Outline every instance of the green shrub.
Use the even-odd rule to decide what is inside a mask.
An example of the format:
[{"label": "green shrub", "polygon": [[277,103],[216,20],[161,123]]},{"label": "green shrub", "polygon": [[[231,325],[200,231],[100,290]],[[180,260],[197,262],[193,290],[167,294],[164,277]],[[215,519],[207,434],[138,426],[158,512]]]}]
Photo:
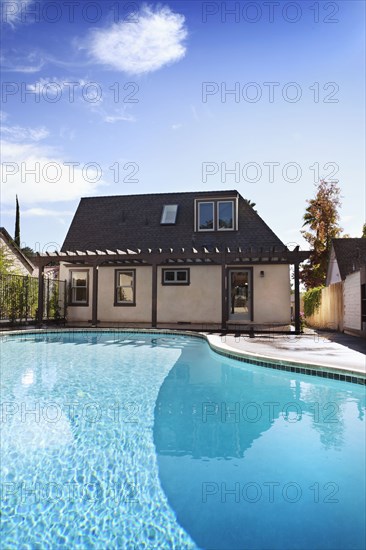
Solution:
[{"label": "green shrub", "polygon": [[314,314],[319,308],[321,304],[321,294],[324,287],[316,287],[305,292],[304,297],[304,312],[306,318]]},{"label": "green shrub", "polygon": [[[38,305],[38,279],[34,277],[24,276],[12,274],[0,274],[0,319],[8,321],[12,324],[20,323],[26,321],[36,318]],[[43,317],[47,319],[53,319],[57,322],[64,318],[66,313],[64,310],[65,282],[56,280],[44,285],[44,304],[45,308]]]}]

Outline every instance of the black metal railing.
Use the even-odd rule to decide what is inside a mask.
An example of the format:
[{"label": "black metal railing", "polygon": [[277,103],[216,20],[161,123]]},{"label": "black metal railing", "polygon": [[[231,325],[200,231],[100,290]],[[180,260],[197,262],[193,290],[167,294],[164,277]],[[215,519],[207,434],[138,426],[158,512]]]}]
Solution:
[{"label": "black metal railing", "polygon": [[[33,321],[37,319],[38,302],[38,278],[34,277],[10,274],[0,274],[0,321],[14,325]],[[52,278],[44,277],[44,305],[43,318],[48,321],[52,320],[57,322],[66,318],[66,281],[61,281]]]}]

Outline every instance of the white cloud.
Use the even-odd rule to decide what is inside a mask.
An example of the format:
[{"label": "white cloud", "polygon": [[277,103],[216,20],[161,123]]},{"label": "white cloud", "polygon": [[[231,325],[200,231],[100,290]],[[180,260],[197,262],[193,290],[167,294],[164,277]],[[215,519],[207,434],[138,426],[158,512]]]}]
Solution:
[{"label": "white cloud", "polygon": [[104,112],[103,116],[103,120],[108,123],[113,123],[122,121],[127,122],[135,122],[136,118],[132,115],[127,113],[127,108],[123,108],[119,110],[116,110],[114,114],[108,114]]},{"label": "white cloud", "polygon": [[105,104],[103,100],[93,103],[88,103],[86,104],[92,113],[97,115],[105,122],[111,124],[118,122],[134,122],[137,120],[133,115],[128,113],[130,106],[125,104],[122,108],[116,109],[111,109]]},{"label": "white cloud", "polygon": [[6,138],[12,141],[24,141],[28,140],[35,141],[39,141],[46,138],[49,134],[49,131],[44,127],[33,128],[29,128],[17,126],[2,126],[2,131]]},{"label": "white cloud", "polygon": [[1,22],[6,23],[13,27],[18,24],[23,23],[30,22],[34,22],[35,18],[34,16],[30,15],[27,18],[27,10],[30,5],[35,1],[33,0],[13,0],[9,1],[1,0]]},{"label": "white cloud", "polygon": [[16,72],[28,74],[32,74],[40,71],[44,65],[44,62],[40,62],[39,64],[31,66],[32,65],[10,65],[3,67],[5,68],[7,72]]},{"label": "white cloud", "polygon": [[67,89],[68,92],[67,97],[73,98],[78,92],[78,88],[87,85],[86,81],[79,79],[75,80],[67,79],[63,79],[47,77],[48,78],[41,78],[34,83],[27,85],[27,89],[32,92],[39,95],[45,95],[48,97],[56,97],[61,94],[64,89]]},{"label": "white cloud", "polygon": [[31,208],[26,210],[22,211],[22,217],[53,217],[72,216],[74,213],[74,211],[63,211],[41,208]]},{"label": "white cloud", "polygon": [[103,104],[103,89],[101,83],[94,81],[90,81],[80,78],[64,77],[66,78],[48,77],[41,77],[36,81],[26,85],[26,90],[36,95],[41,96],[48,101],[57,102],[63,98],[71,103],[81,103],[92,109],[97,109]]},{"label": "white cloud", "polygon": [[200,122],[200,119],[198,115],[196,107],[193,105],[190,106],[193,117],[196,120],[194,121]]},{"label": "white cloud", "polygon": [[[51,217],[72,216],[74,213],[74,211],[67,211],[55,210],[43,208],[29,208],[27,209],[22,209],[21,216],[24,217]],[[10,210],[3,210],[0,212],[4,215],[15,215],[15,209]]]},{"label": "white cloud", "polygon": [[[28,74],[38,73],[45,65],[53,65],[61,67],[64,69],[75,69],[80,68],[84,69],[87,64],[85,60],[73,61],[56,58],[48,52],[38,49],[25,53],[16,49],[9,50],[4,50],[0,57],[3,70],[9,72],[18,72]],[[44,79],[48,81],[52,79]]]},{"label": "white cloud", "polygon": [[37,51],[32,51],[24,55],[24,53],[12,50],[3,53],[1,57],[1,63],[4,71],[9,72],[18,72],[28,74],[39,72],[45,64],[44,56]]},{"label": "white cloud", "polygon": [[167,7],[160,7],[155,10],[148,6],[143,6],[140,11],[136,22],[128,21],[122,21],[104,29],[96,29],[92,31],[87,47],[90,53],[96,61],[117,70],[131,74],[141,74],[155,71],[168,64],[178,61],[184,57],[186,50],[184,43],[187,36],[187,30],[184,24],[185,16],[173,12]]},{"label": "white cloud", "polygon": [[7,113],[4,111],[0,111],[0,122],[4,122],[6,121],[8,117],[8,113]]},{"label": "white cloud", "polygon": [[131,115],[107,115],[106,117],[105,115],[104,121],[108,123],[113,123],[121,121],[126,121],[131,122],[135,121],[135,118]]},{"label": "white cloud", "polygon": [[75,134],[76,136],[75,130],[66,125],[67,126],[61,126],[59,133],[59,137],[60,135],[61,139],[66,140],[66,139],[72,141],[75,139]]},{"label": "white cloud", "polygon": [[183,125],[179,123],[177,124],[173,124],[171,128],[175,131],[180,129],[182,126]]},{"label": "white cloud", "polygon": [[37,143],[14,143],[4,140],[1,144],[2,155],[1,174],[2,204],[13,204],[14,198],[17,193],[23,204],[38,204],[44,202],[53,202],[74,200],[86,195],[94,194],[99,186],[104,185],[102,169],[97,166],[79,164],[72,166],[68,164],[76,159],[63,159],[61,155],[52,149]]}]

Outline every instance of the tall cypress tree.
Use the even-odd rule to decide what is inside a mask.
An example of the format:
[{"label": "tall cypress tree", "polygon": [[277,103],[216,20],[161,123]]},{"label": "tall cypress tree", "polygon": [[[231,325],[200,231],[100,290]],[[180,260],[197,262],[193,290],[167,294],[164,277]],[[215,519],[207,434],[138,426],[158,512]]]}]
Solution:
[{"label": "tall cypress tree", "polygon": [[15,229],[14,242],[16,243],[19,248],[20,246],[20,215],[19,204],[17,194],[16,196],[16,210]]}]

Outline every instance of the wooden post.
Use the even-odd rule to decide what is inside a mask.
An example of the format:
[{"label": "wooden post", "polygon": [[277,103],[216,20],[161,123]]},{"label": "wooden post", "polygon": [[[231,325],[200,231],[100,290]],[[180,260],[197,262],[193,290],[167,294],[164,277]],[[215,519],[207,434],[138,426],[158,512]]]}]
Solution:
[{"label": "wooden post", "polygon": [[299,278],[299,263],[295,263],[294,266],[294,287],[295,309],[295,332],[296,334],[300,334],[301,329],[300,314],[300,301]]},{"label": "wooden post", "polygon": [[157,263],[154,262],[152,265],[152,328],[156,328],[157,326]]},{"label": "wooden post", "polygon": [[[64,281],[64,297],[63,310],[63,314],[64,324],[65,326],[67,310],[68,298],[68,287],[67,280]],[[61,284],[61,281],[60,282]]]},{"label": "wooden post", "polygon": [[46,314],[47,320],[49,320],[50,314],[50,279],[48,276],[47,280],[47,284],[46,301]]},{"label": "wooden post", "polygon": [[225,260],[224,262],[221,267],[222,267],[221,272],[222,276],[221,281],[221,291],[222,311],[222,329],[224,330],[227,328],[228,310],[227,294],[226,275],[226,269]]},{"label": "wooden post", "polygon": [[93,275],[92,296],[92,326],[95,327],[97,326],[98,308],[98,266],[96,263],[93,267]]},{"label": "wooden post", "polygon": [[38,303],[37,318],[37,322],[40,326],[41,325],[43,320],[44,298],[44,265],[39,266],[38,283]]},{"label": "wooden post", "polygon": [[29,308],[29,276],[26,276],[25,280],[24,278],[25,286],[25,323],[27,324]]}]

